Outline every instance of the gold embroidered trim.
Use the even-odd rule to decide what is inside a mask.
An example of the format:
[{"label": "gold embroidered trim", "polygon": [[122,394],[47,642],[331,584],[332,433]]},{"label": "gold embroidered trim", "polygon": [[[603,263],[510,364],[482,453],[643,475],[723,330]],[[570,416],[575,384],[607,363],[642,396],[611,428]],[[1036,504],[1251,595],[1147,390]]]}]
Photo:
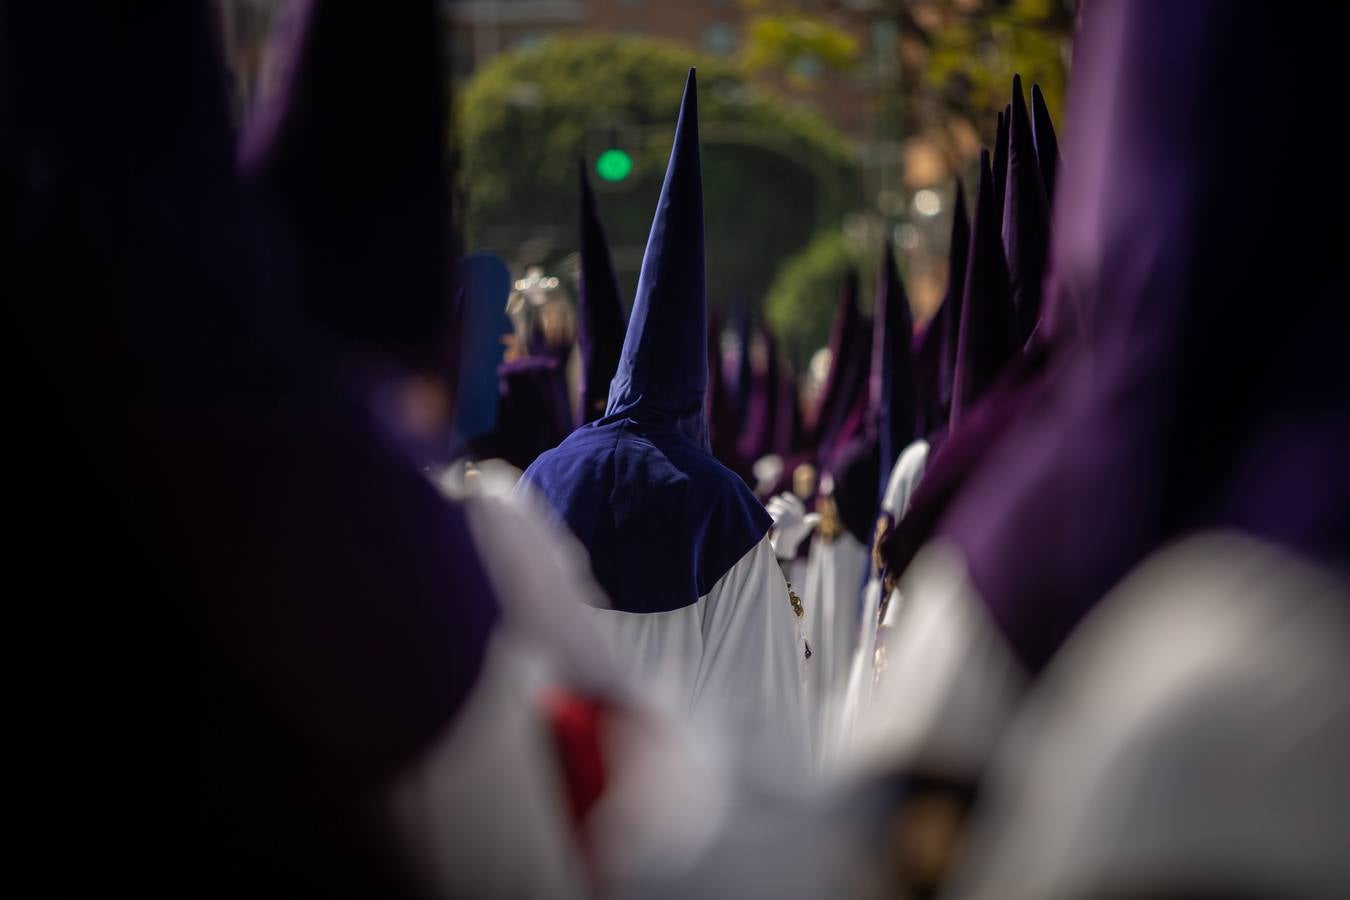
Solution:
[{"label": "gold embroidered trim", "polygon": [[816,512],[822,516],[817,528],[820,535],[826,542],[832,542],[842,534],[844,530],[836,505],[832,497],[822,496],[816,500]]},{"label": "gold embroidered trim", "polygon": [[[800,597],[792,588],[791,582],[787,583],[789,601],[796,617],[800,619],[804,617],[804,607]],[[804,650],[804,655],[806,659],[810,659],[813,654],[808,641],[803,636]]]},{"label": "gold embroidered trim", "polygon": [[875,645],[873,663],[873,682],[874,688],[880,685],[887,666],[887,656],[886,652],[887,640],[887,634],[891,629],[886,626],[879,626]]}]

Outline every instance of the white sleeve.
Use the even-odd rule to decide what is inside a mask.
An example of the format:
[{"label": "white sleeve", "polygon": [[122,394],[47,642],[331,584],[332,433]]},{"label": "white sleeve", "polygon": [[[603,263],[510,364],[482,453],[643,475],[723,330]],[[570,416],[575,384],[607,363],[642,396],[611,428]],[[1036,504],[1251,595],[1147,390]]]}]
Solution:
[{"label": "white sleeve", "polygon": [[492,641],[477,681],[452,723],[429,751],[396,778],[388,799],[396,842],[426,882],[429,895],[540,898],[586,896],[585,875],[563,799],[560,770],[540,708],[532,676],[520,650],[499,636]]},{"label": "white sleeve", "polygon": [[552,523],[531,493],[509,494],[509,482],[492,488],[484,478],[484,487],[460,500],[473,540],[503,613],[504,625],[517,641],[528,647],[533,657],[553,668],[553,675],[573,686],[597,692],[613,691],[617,671],[604,641],[586,607],[607,608],[608,602],[592,574],[586,551],[571,533]]},{"label": "white sleeve", "polygon": [[925,546],[902,578],[887,610],[887,623],[878,636],[878,681],[867,722],[861,726],[856,763],[867,769],[892,769],[925,762],[939,763],[954,773],[978,773],[1025,690],[1026,675],[992,620],[970,580],[963,556],[953,545],[941,542]]},{"label": "white sleeve", "polygon": [[801,661],[805,652],[785,580],[766,536],[719,580],[703,601],[703,651],[696,678],[693,709],[695,721],[717,722],[737,748],[738,757],[758,759],[757,766],[803,776],[809,769],[809,749],[804,711]]},{"label": "white sleeve", "polygon": [[1051,661],[1011,726],[982,785],[980,810],[950,896],[1020,898],[1099,896],[1148,872],[1159,888],[1182,884],[1211,889],[1216,896],[1237,884],[1278,885],[1279,896],[1345,897],[1350,875],[1346,838],[1350,833],[1350,612],[1350,585],[1341,574],[1242,534],[1217,532],[1189,537],[1148,557],[1098,604]]},{"label": "white sleeve", "polygon": [[811,682],[807,700],[807,717],[817,760],[826,763],[827,751],[835,745],[850,668],[860,632],[859,614],[868,561],[867,548],[849,533],[845,532],[828,541],[818,534],[813,537],[805,586],[802,593],[807,625],[806,634],[813,652]]},{"label": "white sleeve", "polygon": [[890,515],[893,520],[898,521],[907,509],[914,491],[925,472],[930,446],[926,440],[918,439],[907,446],[896,461],[890,476],[881,506],[882,510]]},{"label": "white sleeve", "polygon": [[859,633],[859,643],[854,652],[848,675],[837,732],[833,737],[833,743],[826,746],[832,751],[831,762],[847,757],[860,721],[871,704],[875,670],[874,663],[878,628],[876,621],[883,584],[875,577],[870,577],[864,591],[863,610]]}]

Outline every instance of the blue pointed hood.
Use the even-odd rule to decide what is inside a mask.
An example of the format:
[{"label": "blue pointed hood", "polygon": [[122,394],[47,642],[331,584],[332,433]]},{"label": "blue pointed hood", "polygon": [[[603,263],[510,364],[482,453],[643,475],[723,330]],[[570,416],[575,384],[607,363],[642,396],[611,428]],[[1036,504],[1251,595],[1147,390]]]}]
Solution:
[{"label": "blue pointed hood", "polygon": [[683,434],[706,448],[708,444],[704,405],[707,388],[704,227],[695,72],[689,71],[668,165],[645,251],[634,303],[617,371],[611,385],[606,417],[618,415],[670,424]]},{"label": "blue pointed hood", "polygon": [[771,521],[745,481],[715,459],[709,449],[705,410],[708,370],[702,207],[695,78],[690,69],[670,159],[647,246],[632,314],[605,416],[575,430],[560,446],[541,455],[523,476],[516,490],[535,492],[588,550],[593,573],[617,611],[659,613],[692,605],[765,537]]}]

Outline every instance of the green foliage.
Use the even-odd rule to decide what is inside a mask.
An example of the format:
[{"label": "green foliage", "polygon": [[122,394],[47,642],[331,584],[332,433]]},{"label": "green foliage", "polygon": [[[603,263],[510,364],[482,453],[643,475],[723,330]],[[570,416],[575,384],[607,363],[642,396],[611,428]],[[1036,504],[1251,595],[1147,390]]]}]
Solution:
[{"label": "green foliage", "polygon": [[[619,270],[630,296],[670,147],[686,70],[697,65],[708,243],[708,284],[713,301],[724,304],[737,297],[759,298],[768,287],[778,261],[803,246],[818,229],[833,225],[859,204],[857,165],[849,144],[824,121],[747,84],[732,65],[665,42],[630,37],[587,36],[554,39],[536,47],[498,57],[476,75],[459,96],[456,129],[462,148],[462,168],[470,246],[489,246],[518,261],[553,264],[576,248],[577,157],[593,157],[615,141],[633,158],[633,171],[618,188],[597,183],[598,199]],[[530,241],[544,250],[520,251]]]},{"label": "green foliage", "polygon": [[847,272],[851,268],[859,273],[861,304],[865,310],[870,304],[872,281],[880,256],[859,242],[851,239],[841,230],[834,229],[818,234],[808,246],[782,264],[765,300],[765,315],[769,327],[795,360],[805,362],[813,352],[827,343],[834,313]]},{"label": "green foliage", "polygon": [[981,132],[992,134],[995,115],[1008,101],[1012,73],[1021,73],[1026,89],[1039,82],[1053,117],[1059,122],[1062,112],[1067,76],[1065,52],[1074,22],[1070,6],[1058,0],[984,0],[984,10],[973,14],[952,16],[939,27],[919,32],[929,51],[922,74],[924,83],[939,96],[942,107],[948,112],[968,116]]},{"label": "green foliage", "polygon": [[[923,134],[944,144],[953,170],[970,161],[971,149],[956,137],[968,133],[963,124],[973,125],[986,144],[992,140],[997,112],[1007,103],[1012,74],[1020,72],[1027,87],[1039,82],[1056,122],[1062,115],[1067,73],[1067,55],[1079,0],[872,0],[867,18],[872,30],[867,52],[885,83],[878,85],[876,120],[887,140]],[[840,4],[826,0],[740,0],[752,14],[742,58],[748,71],[777,68],[796,88],[810,87],[795,74],[794,63],[809,59],[825,68],[856,68],[864,55],[856,40],[832,23],[841,16]]]},{"label": "green foliage", "polygon": [[853,36],[833,26],[824,19],[795,11],[760,14],[751,19],[747,32],[747,40],[741,56],[743,67],[752,73],[767,69],[782,70],[795,85],[804,86],[808,80],[801,75],[798,64],[804,61],[812,61],[825,69],[847,71],[855,67],[860,57],[860,45]]}]

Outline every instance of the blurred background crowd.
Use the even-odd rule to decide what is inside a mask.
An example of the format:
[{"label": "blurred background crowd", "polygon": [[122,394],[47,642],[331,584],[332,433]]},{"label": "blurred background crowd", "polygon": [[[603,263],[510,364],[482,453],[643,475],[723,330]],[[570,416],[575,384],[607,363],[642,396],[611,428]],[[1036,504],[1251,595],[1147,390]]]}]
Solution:
[{"label": "blurred background crowd", "polygon": [[1350,312],[1335,136],[1316,131],[1338,97],[1345,10],[1307,7],[1298,16],[1225,0],[420,0],[150,0],[139,4],[6,2],[0,8],[0,273],[15,319],[8,470],[12,474],[20,871],[57,894],[129,888],[141,896],[797,897],[1254,898],[1350,896],[1350,381],[1341,370]]}]

